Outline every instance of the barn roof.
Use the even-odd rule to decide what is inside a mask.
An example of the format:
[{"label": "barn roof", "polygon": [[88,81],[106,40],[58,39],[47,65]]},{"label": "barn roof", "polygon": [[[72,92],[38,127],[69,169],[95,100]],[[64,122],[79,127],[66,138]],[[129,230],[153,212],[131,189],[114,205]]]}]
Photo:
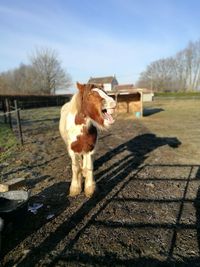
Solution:
[{"label": "barn roof", "polygon": [[121,85],[116,85],[114,89],[114,90],[119,91],[124,91],[136,89],[134,85],[132,84],[119,84]]},{"label": "barn roof", "polygon": [[99,84],[103,83],[101,84],[108,83],[112,83],[113,80],[116,80],[116,77],[114,76],[107,76],[105,77],[91,77],[88,82],[89,83]]},{"label": "barn roof", "polygon": [[117,93],[125,93],[125,92],[130,94],[132,93],[143,92],[141,93],[145,94],[153,93],[152,90],[145,88],[139,88],[134,86],[134,84],[119,84],[121,85],[117,85],[114,87],[114,91]]}]

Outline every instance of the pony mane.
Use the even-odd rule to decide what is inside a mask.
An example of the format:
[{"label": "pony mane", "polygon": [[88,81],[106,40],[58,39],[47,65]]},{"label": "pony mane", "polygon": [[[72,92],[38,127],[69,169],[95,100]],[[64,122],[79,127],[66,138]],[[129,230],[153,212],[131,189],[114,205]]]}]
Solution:
[{"label": "pony mane", "polygon": [[79,112],[81,109],[81,96],[79,92],[76,93],[76,95],[75,93],[69,103],[69,111],[74,114],[75,113]]}]

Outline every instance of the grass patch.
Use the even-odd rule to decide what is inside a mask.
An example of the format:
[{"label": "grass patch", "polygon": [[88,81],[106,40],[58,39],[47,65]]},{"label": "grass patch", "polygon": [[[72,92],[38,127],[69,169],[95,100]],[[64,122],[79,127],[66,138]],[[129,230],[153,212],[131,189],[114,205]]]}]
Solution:
[{"label": "grass patch", "polygon": [[17,140],[14,134],[8,125],[1,123],[0,124],[0,162],[1,162],[7,159],[12,153],[16,147],[17,143]]},{"label": "grass patch", "polygon": [[195,97],[200,98],[200,92],[198,91],[190,91],[188,92],[157,92],[155,93],[155,97],[167,97],[182,98],[188,98]]},{"label": "grass patch", "polygon": [[153,113],[149,116],[143,117],[142,121],[145,126],[153,133],[161,137],[176,137],[182,143],[180,147],[176,150],[180,160],[184,164],[189,162],[193,164],[199,163],[200,155],[200,119],[200,99],[189,99],[186,101],[182,99],[177,100],[175,99],[169,99],[161,98],[151,102],[145,103],[144,108],[150,111],[158,110],[158,112]]}]

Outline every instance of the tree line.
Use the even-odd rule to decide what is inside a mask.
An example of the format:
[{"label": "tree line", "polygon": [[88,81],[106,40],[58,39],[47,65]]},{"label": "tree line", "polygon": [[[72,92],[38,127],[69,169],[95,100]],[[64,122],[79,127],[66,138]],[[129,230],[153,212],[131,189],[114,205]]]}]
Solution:
[{"label": "tree line", "polygon": [[185,92],[190,91],[195,91],[200,89],[200,40],[194,42],[190,42],[186,48],[176,54],[175,56],[167,58],[157,60],[148,65],[145,71],[141,73],[137,85],[140,87],[145,87],[153,89],[156,92],[172,91],[173,92],[181,91]]},{"label": "tree line", "polygon": [[71,75],[65,71],[62,67],[56,51],[52,49],[46,48],[41,48],[35,50],[30,57],[30,64],[21,64],[18,68],[4,72],[0,73],[0,94],[51,94],[55,93],[55,90],[59,88],[66,88],[66,92],[72,83]]}]

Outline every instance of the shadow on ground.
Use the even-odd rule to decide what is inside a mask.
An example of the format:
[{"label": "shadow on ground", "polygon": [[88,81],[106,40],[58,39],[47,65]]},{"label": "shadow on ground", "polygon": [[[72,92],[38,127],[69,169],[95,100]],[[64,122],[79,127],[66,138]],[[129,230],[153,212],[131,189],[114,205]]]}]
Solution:
[{"label": "shadow on ground", "polygon": [[[99,190],[92,198],[86,201],[70,216],[61,221],[53,232],[50,232],[44,237],[41,232],[42,238],[38,245],[31,249],[17,264],[17,266],[35,266],[39,264],[47,266],[147,266],[200,266],[199,255],[189,256],[178,256],[177,250],[180,231],[196,230],[198,239],[198,254],[200,245],[199,231],[200,227],[199,198],[199,190],[195,200],[188,198],[188,194],[191,180],[198,181],[200,171],[199,166],[193,165],[145,165],[144,162],[152,151],[162,146],[169,146],[175,150],[182,143],[176,138],[160,138],[153,134],[143,134],[132,139],[118,146],[96,160],[95,164],[96,178]],[[127,207],[129,203],[154,203],[169,205],[169,203],[178,204],[177,209],[175,209],[175,219],[169,222],[158,222],[149,220],[143,220],[144,214],[141,214],[141,221],[135,222],[122,216],[117,220],[113,209],[109,211],[109,205],[120,202],[124,204],[120,206],[117,203],[117,209]],[[141,239],[145,239],[149,231],[161,231],[161,237],[164,230],[168,233],[166,247],[159,249],[159,256],[154,257],[154,253],[152,248],[152,254],[145,254],[139,246],[131,247],[133,242],[130,244],[129,240],[132,232],[137,233],[140,229],[144,230],[144,234]],[[172,198],[163,191],[161,197],[155,195],[156,192],[151,182],[157,183],[158,182],[167,184],[171,182],[172,190],[175,183],[180,183],[176,185],[176,190],[183,193],[176,198]],[[196,211],[196,215],[195,222],[187,223],[182,220],[185,202],[193,205]],[[173,177],[162,177],[162,173],[162,168],[168,169],[172,176],[176,169],[187,170],[187,174],[183,177],[177,175],[174,182]],[[142,195],[131,185],[132,181],[136,185],[141,183],[143,187],[147,182],[152,189],[147,196]],[[19,241],[24,239],[29,234],[34,234],[34,231],[40,228],[42,223],[36,223],[36,228],[28,229]],[[63,198],[59,203],[64,201],[63,210],[67,208],[68,204],[68,200]],[[125,241],[121,240],[123,230],[126,230]],[[52,196],[58,185],[53,185],[51,189]],[[10,266],[17,263],[9,261],[5,266]],[[62,188],[66,189],[66,185],[59,185],[62,193]],[[14,244],[7,248],[6,252],[17,244]],[[158,170],[161,170],[160,176],[156,177]],[[197,167],[196,177],[192,176]],[[138,239],[138,245],[142,244],[142,240]],[[151,176],[148,167],[153,170]],[[148,241],[145,248],[148,249]],[[103,242],[101,237],[104,234]],[[94,232],[89,231],[94,228]],[[63,212],[61,207],[60,214]],[[163,190],[161,186],[159,190]],[[108,208],[109,218],[107,212]]]},{"label": "shadow on ground", "polygon": [[144,108],[143,112],[143,116],[146,116],[144,117],[149,116],[150,116],[157,113],[164,111],[164,109],[160,108]]}]

